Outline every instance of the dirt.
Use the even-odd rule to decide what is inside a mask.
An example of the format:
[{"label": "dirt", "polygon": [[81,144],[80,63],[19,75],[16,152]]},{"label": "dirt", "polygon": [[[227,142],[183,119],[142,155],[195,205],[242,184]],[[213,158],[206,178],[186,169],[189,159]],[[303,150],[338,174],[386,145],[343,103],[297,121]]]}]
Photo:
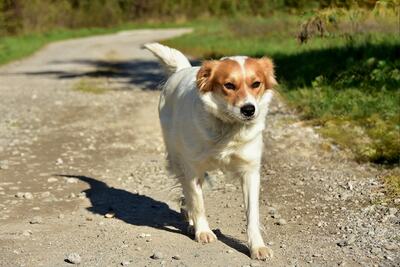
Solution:
[{"label": "dirt", "polygon": [[183,33],[187,30],[140,30],[54,43],[29,58],[0,67],[0,256],[0,266],[114,266],[348,266],[400,266],[400,214],[397,208],[385,204],[379,170],[373,166],[354,162],[348,155],[319,136],[313,128],[306,126],[276,98],[267,120],[262,173],[262,186],[260,210],[265,240],[274,251],[275,257],[267,262],[251,261],[245,243],[246,235],[241,190],[237,181],[225,179],[221,173],[214,173],[206,189],[206,206],[210,224],[220,240],[212,244],[202,245],[194,241],[181,217],[179,200],[181,195],[179,186],[173,178],[169,177],[164,167],[164,150],[157,113],[158,85],[164,79],[162,70],[155,59],[147,52],[139,48],[143,43],[172,37]]}]

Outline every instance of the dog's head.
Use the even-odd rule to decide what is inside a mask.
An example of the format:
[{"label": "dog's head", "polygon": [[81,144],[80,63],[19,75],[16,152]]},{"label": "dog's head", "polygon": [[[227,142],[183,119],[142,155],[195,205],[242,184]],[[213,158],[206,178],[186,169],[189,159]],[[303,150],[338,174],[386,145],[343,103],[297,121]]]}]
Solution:
[{"label": "dog's head", "polygon": [[274,67],[272,61],[268,58],[264,58],[258,59],[240,56],[223,58],[219,60],[205,61],[202,65],[197,74],[197,86],[200,92],[201,97],[208,110],[218,117],[225,121],[234,122],[242,122],[244,123],[253,121],[268,108],[268,103],[272,94],[271,90],[277,83],[274,76]]}]

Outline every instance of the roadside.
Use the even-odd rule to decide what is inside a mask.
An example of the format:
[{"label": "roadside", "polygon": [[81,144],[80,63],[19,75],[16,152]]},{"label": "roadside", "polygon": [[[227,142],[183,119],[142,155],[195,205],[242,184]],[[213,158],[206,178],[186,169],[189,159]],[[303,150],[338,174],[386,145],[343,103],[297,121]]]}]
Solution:
[{"label": "roadside", "polygon": [[267,121],[262,179],[261,214],[267,243],[275,251],[275,258],[268,262],[251,261],[244,246],[245,228],[241,191],[235,181],[225,181],[219,173],[214,174],[213,185],[206,189],[206,205],[211,226],[220,238],[218,242],[202,246],[187,236],[179,212],[180,189],[164,170],[164,152],[157,114],[158,91],[154,90],[162,78],[162,72],[154,58],[138,47],[143,43],[172,37],[186,30],[140,30],[125,33],[66,41],[50,45],[32,57],[0,68],[1,114],[5,114],[0,123],[0,225],[0,266],[71,266],[64,261],[70,253],[80,253],[82,266],[115,266],[129,263],[133,266],[212,266],[337,266],[393,266],[399,263],[399,242],[400,212],[382,202],[382,185],[378,179],[379,171],[372,166],[353,162],[304,124],[276,100]]}]

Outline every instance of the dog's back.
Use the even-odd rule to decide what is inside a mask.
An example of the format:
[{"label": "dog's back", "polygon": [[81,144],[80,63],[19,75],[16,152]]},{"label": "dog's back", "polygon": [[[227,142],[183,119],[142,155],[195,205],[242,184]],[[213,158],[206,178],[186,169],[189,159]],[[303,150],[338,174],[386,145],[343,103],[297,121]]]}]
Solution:
[{"label": "dog's back", "polygon": [[162,45],[157,43],[143,45],[144,47],[153,53],[156,57],[160,59],[167,73],[170,77],[163,86],[159,102],[159,116],[166,148],[168,154],[167,158],[169,170],[176,175],[181,176],[182,168],[177,157],[179,153],[180,142],[185,138],[178,138],[183,132],[181,128],[191,124],[185,120],[185,115],[191,110],[190,101],[185,101],[186,98],[192,98],[196,88],[196,73],[200,67],[192,67],[187,58],[179,51]]}]

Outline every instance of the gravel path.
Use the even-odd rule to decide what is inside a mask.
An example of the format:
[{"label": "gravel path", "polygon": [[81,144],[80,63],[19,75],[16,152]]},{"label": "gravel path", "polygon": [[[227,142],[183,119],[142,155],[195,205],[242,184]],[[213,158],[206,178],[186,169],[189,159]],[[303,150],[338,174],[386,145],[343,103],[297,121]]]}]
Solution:
[{"label": "gravel path", "polygon": [[237,181],[225,180],[220,173],[214,173],[206,191],[206,205],[210,223],[220,241],[206,245],[197,244],[187,233],[179,211],[180,189],[164,170],[164,151],[157,113],[158,91],[154,90],[163,79],[162,71],[154,58],[147,52],[139,49],[141,44],[182,34],[185,30],[166,30],[140,30],[54,43],[27,59],[9,64],[0,68],[0,230],[0,266],[70,266],[77,263],[83,266],[336,266],[400,266],[400,211],[385,204],[379,179],[380,171],[369,165],[360,165],[350,160],[340,151],[318,136],[313,129],[305,126],[276,99],[269,116],[265,139],[264,164],[262,170],[261,215],[266,241],[276,254],[273,260],[266,262],[250,261],[244,242],[246,234],[241,191]]}]

